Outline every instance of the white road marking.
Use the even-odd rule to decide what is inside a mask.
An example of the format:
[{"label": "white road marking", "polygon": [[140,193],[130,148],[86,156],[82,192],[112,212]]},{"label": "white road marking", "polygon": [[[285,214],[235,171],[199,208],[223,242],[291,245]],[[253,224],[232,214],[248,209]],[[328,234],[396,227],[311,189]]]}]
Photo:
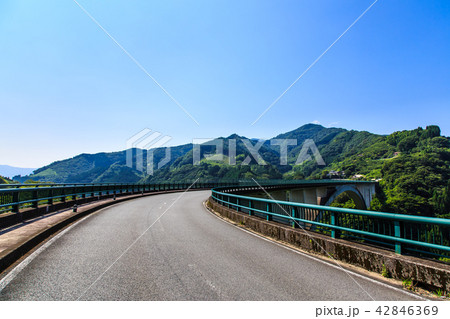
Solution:
[{"label": "white road marking", "polygon": [[[64,235],[74,227],[88,218],[94,215],[112,207],[117,206],[124,203],[117,203],[117,204],[107,207],[101,209],[85,217],[71,225],[49,240],[47,242],[37,249],[20,263],[15,267],[4,277],[0,281],[0,292],[28,265],[40,254],[44,251],[57,240]],[[166,202],[163,203],[166,204]]]},{"label": "white road marking", "polygon": [[[0,292],[28,265],[40,254],[50,246],[57,240],[64,235],[74,227],[88,218],[110,207],[107,207],[85,217],[71,225],[49,240],[35,251],[18,265],[8,273],[5,277],[0,280]],[[236,228],[251,235],[300,255],[316,261],[342,271],[339,267],[326,261],[320,259],[271,240],[235,225],[217,216],[211,212],[205,207],[205,203],[202,204],[203,208],[210,214],[219,220]],[[430,300],[428,299],[398,288],[389,285],[378,281],[371,278],[347,269],[347,272],[355,276],[379,285],[405,294],[421,300]]]},{"label": "white road marking", "polygon": [[[93,215],[91,214],[78,221],[71,225],[49,240],[44,244],[36,250],[19,264],[10,271],[5,277],[0,280],[0,293],[27,265],[28,265],[40,254],[44,251],[57,240],[69,231],[74,227],[86,219]],[[103,210],[103,209],[96,212],[97,213]]]},{"label": "white road marking", "polygon": [[[291,251],[295,253],[308,258],[342,271],[344,271],[340,267],[336,265],[315,257],[294,249],[284,245],[247,230],[237,226],[230,222],[219,217],[207,209],[203,201],[203,208],[209,213],[221,221],[230,225],[240,230],[263,240],[273,244]],[[389,285],[358,273],[352,271],[346,268],[346,272],[355,276],[377,284],[387,288],[393,289],[394,290],[416,298],[420,300],[430,300],[425,298],[404,290]]]}]

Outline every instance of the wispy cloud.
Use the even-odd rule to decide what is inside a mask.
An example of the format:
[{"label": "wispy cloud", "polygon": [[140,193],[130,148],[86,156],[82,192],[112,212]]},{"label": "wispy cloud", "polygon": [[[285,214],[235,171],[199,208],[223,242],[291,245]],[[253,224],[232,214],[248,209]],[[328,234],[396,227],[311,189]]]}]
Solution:
[{"label": "wispy cloud", "polygon": [[333,127],[339,124],[341,122],[338,121],[334,121],[336,122],[332,122],[327,125],[329,127]]}]

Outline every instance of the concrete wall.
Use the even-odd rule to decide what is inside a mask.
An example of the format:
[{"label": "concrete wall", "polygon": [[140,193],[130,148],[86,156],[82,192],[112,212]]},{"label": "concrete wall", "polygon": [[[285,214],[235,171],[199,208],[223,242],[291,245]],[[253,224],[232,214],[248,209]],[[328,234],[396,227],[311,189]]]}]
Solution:
[{"label": "concrete wall", "polygon": [[320,254],[325,255],[323,248],[336,259],[351,264],[361,267],[367,270],[381,274],[384,265],[392,278],[403,280],[409,278],[427,287],[432,290],[439,288],[447,291],[450,290],[450,266],[436,262],[408,256],[398,255],[393,252],[339,239],[333,239],[327,236],[267,221],[263,219],[237,212],[231,209],[225,207],[210,199],[207,205],[220,215],[261,234],[296,246],[304,250]]},{"label": "concrete wall", "polygon": [[375,188],[375,184],[356,184],[355,186],[356,188],[361,194],[365,202],[367,208],[371,207],[370,206],[370,204],[375,194],[376,189]]},{"label": "concrete wall", "polygon": [[287,192],[284,190],[280,190],[276,191],[270,191],[269,193],[275,200],[286,201],[287,199]]},{"label": "concrete wall", "polygon": [[[320,205],[320,196],[326,196],[322,194],[324,189],[320,188],[312,187],[311,188],[291,189],[289,193],[289,201],[302,203],[316,205]],[[325,189],[325,195],[326,193],[326,187]]]}]

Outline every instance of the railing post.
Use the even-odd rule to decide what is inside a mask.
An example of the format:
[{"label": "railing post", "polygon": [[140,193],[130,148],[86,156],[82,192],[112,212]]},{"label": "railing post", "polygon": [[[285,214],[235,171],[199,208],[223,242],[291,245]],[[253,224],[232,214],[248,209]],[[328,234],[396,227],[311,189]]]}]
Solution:
[{"label": "railing post", "polygon": [[266,206],[266,212],[267,210],[268,214],[266,214],[266,219],[267,221],[271,221],[272,219],[272,215],[269,214],[271,205],[269,204],[271,203],[267,203]]},{"label": "railing post", "polygon": [[292,214],[291,212],[293,220],[292,221],[292,227],[294,228],[298,228],[298,224],[296,220],[294,219],[297,218],[296,213],[295,207],[292,207]]},{"label": "railing post", "polygon": [[236,203],[237,207],[236,205],[236,209],[239,213],[240,209],[239,211],[240,207],[238,206],[239,204],[239,198],[236,199]]},{"label": "railing post", "polygon": [[[401,231],[400,222],[398,221],[394,221],[394,233],[395,237],[401,237]],[[399,242],[395,242],[395,253],[400,254],[401,254],[401,243]]]},{"label": "railing post", "polygon": [[[335,226],[336,225],[335,212],[333,211],[330,212],[331,215],[330,222],[332,226]],[[331,228],[331,238],[335,239],[336,237],[336,230],[333,228]]]},{"label": "railing post", "polygon": [[38,191],[37,189],[33,191],[33,198],[34,202],[32,203],[32,207],[34,208],[38,208]]},{"label": "railing post", "polygon": [[53,190],[50,186],[49,198],[47,204],[49,205],[53,205],[53,194],[54,196],[53,191]]},{"label": "railing post", "polygon": [[20,203],[19,205],[18,203],[20,200],[19,199],[19,192],[18,190],[13,192],[13,203],[17,203],[17,204],[12,205],[12,212],[16,213],[20,213],[19,212]]},{"label": "railing post", "polygon": [[253,201],[249,200],[249,214],[251,217],[252,213],[252,209],[251,211],[252,206],[252,202]]}]

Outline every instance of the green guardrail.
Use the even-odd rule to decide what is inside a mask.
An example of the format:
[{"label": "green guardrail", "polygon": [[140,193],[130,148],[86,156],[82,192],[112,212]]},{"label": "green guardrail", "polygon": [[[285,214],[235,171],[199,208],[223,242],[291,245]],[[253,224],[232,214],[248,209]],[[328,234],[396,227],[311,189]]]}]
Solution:
[{"label": "green guardrail", "polygon": [[[192,189],[221,187],[234,185],[239,187],[248,186],[255,186],[255,182],[251,180],[225,180],[220,182],[212,181],[198,181],[194,182],[190,181],[173,183],[168,182],[162,183],[137,184],[123,183],[100,183],[96,184],[74,183],[66,184],[46,183],[24,184],[0,184],[0,213],[9,211],[18,213],[21,208],[36,207],[42,204],[52,205],[56,201],[74,200],[81,198],[113,194],[117,194],[137,192],[141,191],[146,192],[154,191],[187,189],[190,185]],[[296,185],[302,186],[309,185],[325,185],[334,184],[355,183],[355,181],[339,180],[304,180],[300,181],[272,180],[259,181],[259,183],[266,186],[271,185],[278,188],[289,187]]]},{"label": "green guardrail", "polygon": [[[236,192],[241,192],[242,187],[222,188],[212,189],[212,199],[225,206],[247,214],[305,229],[328,235],[333,238],[346,239],[393,249],[399,254],[405,253],[423,257],[430,257],[439,259],[446,262],[450,262],[450,219],[424,217],[413,215],[407,215],[315,205],[253,197],[234,194]],[[270,187],[263,186],[270,194]]]},{"label": "green guardrail", "polygon": [[220,186],[231,185],[231,183],[194,182],[196,183],[167,183],[145,184],[43,184],[15,184],[1,185],[6,187],[0,189],[0,213],[9,212],[17,213],[26,208],[36,208],[42,205],[52,205],[56,202],[65,202],[69,200],[74,200],[107,195],[113,195],[118,196],[137,193],[144,193],[171,190],[198,189],[209,189]]},{"label": "green guardrail", "polygon": [[[255,181],[251,180],[235,180],[209,181],[197,181],[195,182],[189,181],[173,183],[168,182],[162,183],[137,184],[125,183],[99,183],[95,184],[75,183],[58,184],[54,183],[6,184],[0,184],[0,213],[9,212],[13,212],[18,213],[21,209],[28,208],[36,208],[40,205],[53,205],[54,202],[64,202],[64,201],[112,194],[119,195],[140,192],[144,192],[187,189],[189,186],[193,189],[204,188],[225,187],[229,187],[233,185],[238,187],[251,186],[255,187]],[[342,180],[304,180],[300,181],[292,180],[260,180],[259,184],[278,188],[291,187],[295,185],[301,186],[314,185],[323,185],[353,183],[363,183],[365,182]]]}]

